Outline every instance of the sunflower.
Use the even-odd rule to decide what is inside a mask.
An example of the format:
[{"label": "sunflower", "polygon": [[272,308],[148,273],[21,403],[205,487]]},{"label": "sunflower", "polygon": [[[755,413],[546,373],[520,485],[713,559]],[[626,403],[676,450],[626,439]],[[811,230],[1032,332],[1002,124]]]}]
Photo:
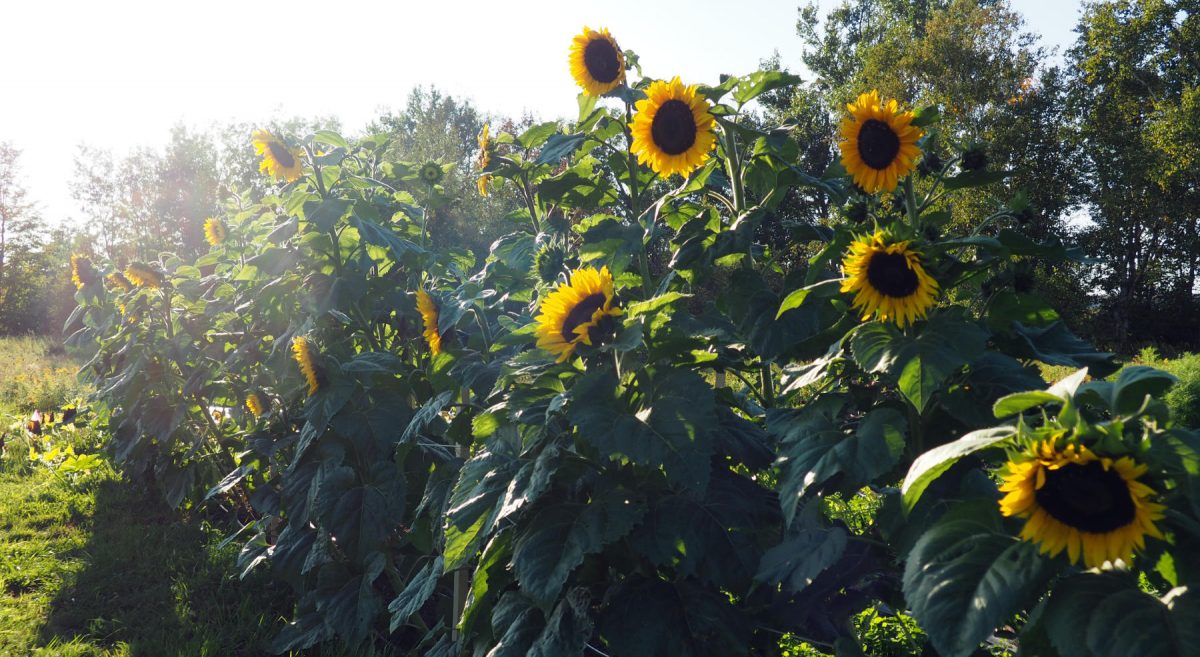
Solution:
[{"label": "sunflower", "polygon": [[612,277],[606,266],[599,270],[589,267],[575,270],[571,274],[569,284],[562,284],[541,302],[540,309],[541,313],[537,318],[537,346],[558,355],[557,362],[563,362],[572,356],[578,343],[592,345],[592,331],[604,318],[620,316],[623,311],[613,306],[614,293]]},{"label": "sunflower", "polygon": [[118,271],[110,273],[106,277],[106,279],[112,288],[127,292],[133,289],[134,285],[125,275]]},{"label": "sunflower", "polygon": [[290,183],[300,177],[301,173],[300,150],[291,148],[268,131],[260,129],[253,132],[252,139],[256,154],[263,158],[259,169],[278,180],[285,180]]},{"label": "sunflower", "polygon": [[[485,170],[490,164],[490,145],[489,124],[485,123],[482,128],[480,133],[477,138],[480,149],[478,160],[478,164],[481,172]],[[488,196],[488,192],[487,187],[493,177],[489,174],[483,174],[477,180],[477,184],[478,190],[481,196]]]},{"label": "sunflower", "polygon": [[77,289],[81,289],[86,285],[96,280],[96,272],[89,258],[78,255],[72,255],[70,259],[71,265],[71,278]]},{"label": "sunflower", "polygon": [[1087,448],[1074,444],[1059,449],[1050,440],[1034,445],[1028,454],[1006,463],[1001,491],[1007,493],[999,502],[1002,515],[1027,518],[1019,537],[1040,544],[1039,551],[1054,557],[1066,549],[1071,563],[1077,563],[1081,556],[1086,567],[1098,567],[1107,561],[1129,560],[1135,550],[1144,549],[1146,536],[1163,538],[1154,521],[1163,519],[1165,506],[1149,501],[1156,492],[1137,479],[1147,471],[1147,465],[1137,463],[1129,456],[1114,458],[1098,456]]},{"label": "sunflower", "polygon": [[596,31],[584,26],[583,31],[573,39],[568,58],[571,74],[578,85],[590,96],[600,96],[611,91],[624,82],[625,76],[625,58],[617,43],[606,28]]},{"label": "sunflower", "polygon": [[314,395],[319,389],[320,385],[317,365],[312,347],[306,338],[301,335],[293,338],[292,352],[295,359],[308,385],[308,396]]},{"label": "sunflower", "polygon": [[846,105],[851,115],[842,119],[840,130],[843,140],[838,144],[842,154],[841,163],[853,178],[854,182],[868,193],[894,190],[899,179],[910,173],[920,152],[916,143],[924,134],[921,129],[911,124],[915,114],[900,111],[897,101],[891,99],[884,105],[876,90],[858,97],[857,101]]},{"label": "sunflower", "polygon": [[841,287],[841,292],[854,292],[853,307],[862,311],[864,320],[874,315],[881,320],[892,320],[901,328],[924,316],[933,303],[940,285],[925,271],[920,261],[921,254],[910,247],[910,241],[893,241],[882,231],[877,231],[873,236],[860,236],[852,244],[849,252],[843,261],[844,280]]},{"label": "sunflower", "polygon": [[225,225],[220,219],[214,218],[209,218],[204,223],[204,232],[206,240],[211,246],[216,246],[222,244],[227,237],[227,230]]},{"label": "sunflower", "polygon": [[442,337],[438,329],[439,317],[439,308],[431,296],[422,289],[417,291],[417,306],[423,320],[424,328],[423,334],[432,354],[436,356],[441,352]]},{"label": "sunflower", "polygon": [[156,288],[161,287],[163,281],[161,275],[147,264],[135,261],[130,263],[126,268],[124,272],[124,276],[135,285],[139,287]]},{"label": "sunflower", "polygon": [[706,161],[715,143],[713,128],[715,121],[708,109],[708,102],[696,93],[696,85],[684,86],[676,76],[670,82],[656,81],[646,90],[647,98],[636,102],[637,113],[630,126],[633,139],[631,149],[638,155],[639,163],[649,164],[656,173],[667,176],[677,173],[685,176]]},{"label": "sunflower", "polygon": [[441,181],[444,173],[440,165],[435,162],[430,161],[422,165],[419,171],[419,175],[422,180],[428,184],[433,185]]},{"label": "sunflower", "polygon": [[256,392],[252,392],[246,396],[245,404],[247,408],[255,418],[261,417],[266,411],[266,405],[261,395]]}]

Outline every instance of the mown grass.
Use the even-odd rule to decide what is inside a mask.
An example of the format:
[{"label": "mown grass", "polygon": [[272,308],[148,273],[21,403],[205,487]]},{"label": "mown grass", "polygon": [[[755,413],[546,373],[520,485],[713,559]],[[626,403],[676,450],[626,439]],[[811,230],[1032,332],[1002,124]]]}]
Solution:
[{"label": "mown grass", "polygon": [[[5,441],[0,463],[0,657],[245,657],[269,654],[263,646],[280,631],[291,612],[292,598],[265,570],[239,580],[235,565],[239,544],[220,545],[237,524],[169,509],[156,492],[145,490],[122,477],[106,459],[94,470],[72,478],[29,458],[29,448],[35,444],[39,452],[71,446],[78,455],[102,452],[103,435],[86,426],[86,413],[80,417],[78,428],[57,426],[35,440],[23,427],[32,409],[55,410],[87,394],[74,375],[79,364],[44,340],[33,338],[0,338],[0,435]],[[330,643],[292,656],[332,657],[350,654]]]},{"label": "mown grass", "polygon": [[[262,574],[241,582],[233,576],[237,546],[219,547],[221,533],[203,521],[184,517],[164,505],[157,496],[125,482],[107,464],[73,482],[40,465],[30,463],[22,451],[11,445],[0,467],[0,655],[64,656],[230,656],[266,654],[261,646],[282,627],[282,618],[290,611],[286,596]],[[86,431],[73,441],[78,452],[86,448]]]}]

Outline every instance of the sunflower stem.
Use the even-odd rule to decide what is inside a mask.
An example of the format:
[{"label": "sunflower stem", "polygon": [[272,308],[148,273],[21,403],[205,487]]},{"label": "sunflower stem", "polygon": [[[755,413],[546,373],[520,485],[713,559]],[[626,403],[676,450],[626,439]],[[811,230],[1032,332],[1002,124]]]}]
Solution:
[{"label": "sunflower stem", "polygon": [[905,178],[905,191],[907,211],[910,225],[914,234],[919,233],[918,220],[918,208],[916,202],[916,196],[911,174]]},{"label": "sunflower stem", "polygon": [[[625,105],[626,121],[622,127],[626,138],[627,147],[629,191],[628,195],[630,216],[631,220],[641,224],[641,214],[639,208],[640,195],[637,186],[637,160],[632,148],[633,142],[631,131],[632,119],[632,105],[626,100]],[[641,244],[638,261],[642,283],[643,299],[650,299],[652,286],[647,248],[645,236],[652,234],[651,226],[642,224],[644,233]]]}]

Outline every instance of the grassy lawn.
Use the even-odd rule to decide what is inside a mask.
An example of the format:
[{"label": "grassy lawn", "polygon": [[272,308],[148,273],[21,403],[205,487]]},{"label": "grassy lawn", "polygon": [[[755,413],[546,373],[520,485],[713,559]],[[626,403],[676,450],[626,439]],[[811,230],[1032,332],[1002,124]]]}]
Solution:
[{"label": "grassy lawn", "polygon": [[[0,656],[227,657],[267,654],[261,646],[280,629],[290,610],[289,596],[262,571],[242,581],[236,577],[235,561],[239,545],[219,546],[230,527],[215,527],[200,516],[169,510],[156,494],[127,482],[106,462],[74,479],[28,457],[33,440],[23,428],[32,409],[57,410],[86,393],[73,377],[78,364],[40,339],[0,339],[0,433],[6,444],[0,463]],[[86,428],[54,428],[37,441],[38,452],[70,446],[79,454],[96,454],[103,437]]]}]

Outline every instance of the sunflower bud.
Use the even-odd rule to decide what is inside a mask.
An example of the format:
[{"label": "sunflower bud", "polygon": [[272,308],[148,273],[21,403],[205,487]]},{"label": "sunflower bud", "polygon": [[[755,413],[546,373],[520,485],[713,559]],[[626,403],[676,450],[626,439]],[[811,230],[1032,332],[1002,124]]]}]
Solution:
[{"label": "sunflower bud", "polygon": [[981,144],[974,144],[964,151],[960,164],[964,171],[970,171],[983,170],[988,165],[988,159],[985,146]]},{"label": "sunflower bud", "polygon": [[859,201],[845,206],[844,211],[846,218],[855,223],[861,223],[867,220],[868,216],[868,208],[866,203]]},{"label": "sunflower bud", "polygon": [[934,176],[941,172],[942,168],[944,167],[944,163],[940,157],[935,152],[926,152],[918,165],[917,170],[921,176]]},{"label": "sunflower bud", "polygon": [[561,247],[549,245],[543,247],[536,253],[534,261],[534,272],[543,283],[552,284],[558,280],[559,275],[563,272],[565,264],[565,253]]}]

